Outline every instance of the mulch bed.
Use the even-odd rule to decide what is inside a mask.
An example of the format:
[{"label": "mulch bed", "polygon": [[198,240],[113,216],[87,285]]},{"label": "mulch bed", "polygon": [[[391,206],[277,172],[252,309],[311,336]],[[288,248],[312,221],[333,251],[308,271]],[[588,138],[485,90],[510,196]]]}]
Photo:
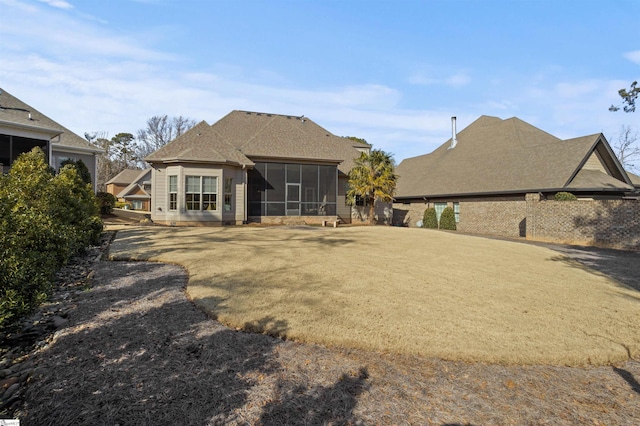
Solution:
[{"label": "mulch bed", "polygon": [[[126,425],[155,424],[478,424],[637,424],[640,420],[640,362],[631,361],[619,366],[584,368],[541,366],[522,367],[449,362],[435,359],[307,345],[229,329],[199,311],[184,295],[188,274],[178,266],[143,262],[99,262],[93,251],[91,259],[80,262],[73,292],[63,285],[55,296],[65,302],[48,315],[61,318],[45,338],[41,334],[33,344],[20,346],[3,366],[24,378],[11,404],[4,407],[3,418],[20,417],[22,424]],[[265,328],[281,332],[288,324],[275,318],[263,318]]]}]

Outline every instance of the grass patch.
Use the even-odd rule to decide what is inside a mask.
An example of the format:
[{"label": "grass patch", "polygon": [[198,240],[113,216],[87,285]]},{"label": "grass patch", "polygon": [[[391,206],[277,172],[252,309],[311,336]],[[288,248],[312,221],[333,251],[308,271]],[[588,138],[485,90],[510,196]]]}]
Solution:
[{"label": "grass patch", "polygon": [[[110,250],[112,258],[144,259],[181,264],[189,271],[188,296],[218,320],[231,327],[267,332],[298,341],[387,352],[439,357],[445,359],[510,364],[594,365],[616,363],[640,355],[640,293],[549,249],[530,245],[420,229],[381,227],[351,227],[337,228],[283,227],[173,228],[150,227],[120,230]],[[274,320],[262,327],[265,317]]]}]

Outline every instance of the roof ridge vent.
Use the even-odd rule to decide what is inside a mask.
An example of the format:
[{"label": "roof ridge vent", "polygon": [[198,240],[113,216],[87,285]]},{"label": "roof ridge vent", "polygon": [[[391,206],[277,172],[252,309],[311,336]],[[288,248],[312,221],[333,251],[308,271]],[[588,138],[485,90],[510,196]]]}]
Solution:
[{"label": "roof ridge vent", "polygon": [[456,120],[457,120],[456,116],[452,116],[451,118],[452,130],[452,135],[451,144],[449,148],[447,149],[452,149],[456,147],[457,143],[457,137]]}]

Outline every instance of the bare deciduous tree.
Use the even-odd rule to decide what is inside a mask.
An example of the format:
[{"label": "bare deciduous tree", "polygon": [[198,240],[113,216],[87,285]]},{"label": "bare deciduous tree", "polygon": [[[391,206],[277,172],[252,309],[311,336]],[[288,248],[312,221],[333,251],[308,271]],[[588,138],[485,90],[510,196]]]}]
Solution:
[{"label": "bare deciduous tree", "polygon": [[635,172],[639,171],[636,163],[640,158],[640,148],[637,143],[638,139],[638,133],[632,130],[631,126],[625,126],[623,125],[617,141],[612,144],[612,148],[620,162],[626,170]]},{"label": "bare deciduous tree", "polygon": [[105,191],[106,187],[105,183],[115,175],[114,170],[114,165],[112,159],[113,153],[112,144],[108,137],[108,132],[104,131],[97,131],[93,132],[84,132],[85,139],[93,145],[103,150],[103,152],[97,156],[97,173],[96,182],[98,191]]},{"label": "bare deciduous tree", "polygon": [[169,117],[165,114],[160,116],[153,116],[147,120],[147,127],[138,131],[137,139],[138,141],[138,156],[141,161],[147,156],[157,150],[195,126],[195,120],[181,116],[175,117]]}]

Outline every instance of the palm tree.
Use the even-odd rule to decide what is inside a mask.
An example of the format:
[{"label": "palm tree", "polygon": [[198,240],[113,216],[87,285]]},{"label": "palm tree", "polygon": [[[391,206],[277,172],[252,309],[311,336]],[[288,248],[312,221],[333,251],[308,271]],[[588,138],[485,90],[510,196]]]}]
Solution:
[{"label": "palm tree", "polygon": [[375,224],[375,201],[380,200],[386,202],[392,202],[395,191],[397,177],[394,172],[394,162],[391,155],[381,150],[372,150],[370,153],[364,152],[355,160],[356,164],[354,168],[349,172],[349,189],[347,192],[347,203],[355,206],[357,197],[363,199],[369,206],[369,224]]}]

